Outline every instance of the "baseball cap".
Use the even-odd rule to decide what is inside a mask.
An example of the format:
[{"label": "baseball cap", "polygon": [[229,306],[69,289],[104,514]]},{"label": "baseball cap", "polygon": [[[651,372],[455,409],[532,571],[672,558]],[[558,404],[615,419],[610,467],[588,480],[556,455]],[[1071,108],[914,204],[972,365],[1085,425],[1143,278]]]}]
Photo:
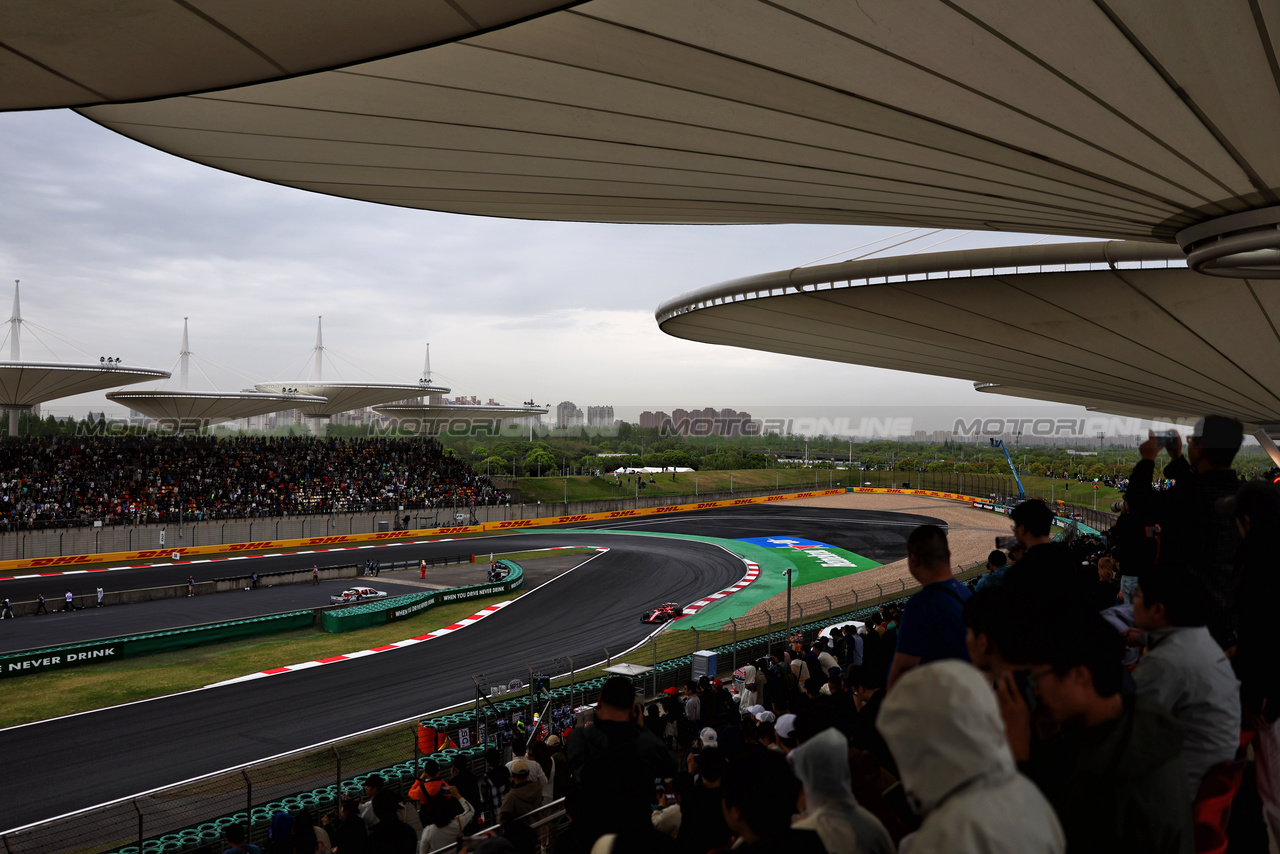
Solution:
[{"label": "baseball cap", "polygon": [[663,693],[670,696],[675,696],[680,692],[676,687],[672,686],[664,689]]},{"label": "baseball cap", "polygon": [[512,765],[511,770],[512,776],[528,776],[530,772],[527,764],[525,761],[517,759]]},{"label": "baseball cap", "polygon": [[754,717],[758,717],[761,712],[766,711],[763,705],[758,704],[748,707],[747,712]]},{"label": "baseball cap", "polygon": [[561,744],[561,740],[559,736],[553,734],[546,738],[545,742],[548,747],[553,747],[557,746]]},{"label": "baseball cap", "polygon": [[775,724],[775,733],[781,738],[791,740],[794,736],[796,715],[788,713],[777,718]]},{"label": "baseball cap", "polygon": [[1238,450],[1243,442],[1243,426],[1238,420],[1220,415],[1209,415],[1197,421],[1192,435],[1202,447]]},{"label": "baseball cap", "polygon": [[699,737],[704,746],[718,746],[718,734],[712,727],[706,727],[700,732]]},{"label": "baseball cap", "polygon": [[756,720],[761,723],[775,723],[777,719],[773,712],[763,709],[754,715]]},{"label": "baseball cap", "polygon": [[722,687],[722,681],[718,679],[711,679],[711,685],[714,687]]}]

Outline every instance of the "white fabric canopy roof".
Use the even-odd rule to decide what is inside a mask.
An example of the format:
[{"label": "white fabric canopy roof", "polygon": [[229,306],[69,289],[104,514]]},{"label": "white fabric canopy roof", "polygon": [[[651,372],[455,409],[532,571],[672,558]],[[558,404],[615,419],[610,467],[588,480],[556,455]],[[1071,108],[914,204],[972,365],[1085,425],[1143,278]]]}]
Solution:
[{"label": "white fabric canopy roof", "polygon": [[395,421],[398,426],[421,433],[436,434],[459,422],[495,425],[505,420],[545,414],[549,411],[542,407],[448,404],[385,404],[373,407],[374,411]]},{"label": "white fabric canopy roof", "polygon": [[425,396],[431,394],[448,393],[450,389],[426,384],[411,384],[322,381],[285,381],[254,384],[258,391],[282,395],[286,388],[296,390],[292,393],[316,396],[324,400],[288,408],[298,408],[307,417],[326,418],[339,413],[394,401]]},{"label": "white fabric canopy roof", "polygon": [[166,425],[181,429],[200,427],[227,421],[291,409],[299,408],[303,405],[322,405],[327,402],[324,398],[310,395],[282,394],[269,394],[257,392],[145,391],[119,391],[106,394],[109,400],[137,411]]},{"label": "white fabric canopy roof", "polygon": [[1211,412],[1232,415],[1253,426],[1280,426],[1280,280],[1216,279],[1187,270],[1176,247],[1098,242],[927,254],[802,268],[740,279],[679,296],[661,306],[656,315],[664,332],[691,340],[971,380],[983,391],[1089,406],[1111,413],[1158,419],[1195,418]]},{"label": "white fabric canopy roof", "polygon": [[170,378],[168,371],[116,364],[108,368],[100,364],[20,361],[2,360],[0,364],[0,407],[25,409],[51,400],[141,382]]},{"label": "white fabric canopy roof", "polygon": [[1169,241],[1191,223],[1280,201],[1280,95],[1274,58],[1280,33],[1280,6],[1239,0],[1069,1],[1032,5],[985,0],[862,0],[853,4],[814,0],[592,0],[471,38],[349,67],[208,94],[83,110],[86,116],[143,142],[214,167],[312,191],[396,205],[496,216],[595,221],[847,223],[950,227]]},{"label": "white fabric canopy roof", "polygon": [[142,99],[227,87],[327,68],[447,41],[507,24],[567,4],[562,0],[361,0],[357,3],[269,0],[5,0],[0,11],[0,109],[28,109]]}]

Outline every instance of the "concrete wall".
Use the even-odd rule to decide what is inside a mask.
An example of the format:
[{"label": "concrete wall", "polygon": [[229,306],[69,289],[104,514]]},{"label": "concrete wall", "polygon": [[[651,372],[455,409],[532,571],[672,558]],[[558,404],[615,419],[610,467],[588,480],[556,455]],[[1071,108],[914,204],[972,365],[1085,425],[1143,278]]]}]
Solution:
[{"label": "concrete wall", "polygon": [[[397,517],[410,516],[410,529],[425,529],[472,523],[467,508],[457,511],[468,515],[464,522],[455,522],[453,507],[436,510],[409,509],[393,512],[247,519],[160,525],[93,527],[0,532],[0,560],[22,559],[186,546],[226,545],[247,542],[377,532],[383,522],[392,530],[397,529]],[[660,496],[589,501],[501,505],[474,508],[475,521],[480,523],[673,505],[805,491],[802,487],[793,486],[780,489],[703,493],[696,496]],[[162,531],[166,542],[160,544]]]}]

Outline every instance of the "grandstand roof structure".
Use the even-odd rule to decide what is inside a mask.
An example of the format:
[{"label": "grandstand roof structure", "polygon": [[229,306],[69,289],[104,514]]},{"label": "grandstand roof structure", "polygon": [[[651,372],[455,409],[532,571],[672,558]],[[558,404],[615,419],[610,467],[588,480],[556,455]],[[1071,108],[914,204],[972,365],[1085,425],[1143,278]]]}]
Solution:
[{"label": "grandstand roof structure", "polygon": [[307,418],[328,418],[341,412],[433,394],[444,394],[450,392],[449,388],[422,383],[378,383],[311,380],[255,383],[257,391],[273,394],[290,394],[314,396],[322,400],[291,407],[300,410]]},{"label": "grandstand roof structure", "polygon": [[686,293],[661,305],[656,318],[664,332],[690,340],[970,380],[982,391],[1086,406],[1115,414],[1165,420],[1195,418],[1211,412],[1235,416],[1255,429],[1280,430],[1280,282],[1270,279],[1216,279],[1190,269],[1178,247],[1115,241],[942,252],[805,267],[737,279]]},{"label": "grandstand roof structure", "polygon": [[[1280,11],[1243,0],[1171,0],[1165,4],[1066,2],[1028,9],[1020,4],[872,0],[856,3],[687,0],[590,0],[467,37],[340,68],[196,95],[83,108],[84,115],[143,143],[221,169],[312,191],[394,205],[490,216],[617,222],[882,224],[1059,234],[1173,243],[1189,227],[1184,249],[1209,248],[1213,263],[1222,238],[1251,235],[1241,248],[1278,270],[1275,221],[1280,221],[1280,72],[1275,61]],[[1249,223],[1205,224],[1251,212]]]},{"label": "grandstand roof structure", "polygon": [[434,435],[459,422],[470,424],[487,423],[495,426],[504,420],[547,414],[549,410],[543,407],[462,404],[385,404],[372,407],[375,411],[395,421],[397,426],[417,432]]},{"label": "grandstand roof structure", "polygon": [[51,400],[135,383],[168,378],[171,373],[162,370],[111,363],[90,363],[44,362],[20,360],[0,360],[0,408],[26,409]]},{"label": "grandstand roof structure", "polygon": [[11,83],[0,92],[0,109],[30,109],[143,99],[221,88],[299,74],[457,39],[572,4],[557,0],[363,0],[358,4],[312,3],[301,0],[188,0],[120,0],[110,3],[7,3],[0,7],[0,29],[6,50],[0,51],[0,77]]},{"label": "grandstand roof structure", "polygon": [[106,395],[109,400],[142,413],[167,427],[177,430],[197,429],[208,425],[311,405],[327,404],[326,398],[304,394],[272,394],[254,391],[236,392],[178,391],[150,390],[136,391],[130,390],[111,392]]}]

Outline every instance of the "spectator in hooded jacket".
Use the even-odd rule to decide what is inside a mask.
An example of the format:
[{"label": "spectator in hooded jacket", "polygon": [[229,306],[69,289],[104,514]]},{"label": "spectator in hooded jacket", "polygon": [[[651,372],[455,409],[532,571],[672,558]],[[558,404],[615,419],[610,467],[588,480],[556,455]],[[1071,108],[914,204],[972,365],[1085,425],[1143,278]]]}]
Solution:
[{"label": "spectator in hooded jacket", "polygon": [[792,767],[803,786],[805,808],[801,818],[792,827],[816,831],[828,854],[893,854],[895,847],[888,832],[878,818],[859,804],[853,793],[847,739],[834,728],[828,728],[799,746],[792,754]]},{"label": "spectator in hooded jacket", "polygon": [[901,852],[983,852],[987,854],[1062,854],[1066,849],[1064,834],[1054,811],[1036,786],[1018,771],[1006,740],[1005,727],[990,686],[976,669],[961,660],[942,660],[908,672],[884,702],[879,719],[879,728],[895,757],[909,805],[923,820],[919,830],[902,841]]}]

